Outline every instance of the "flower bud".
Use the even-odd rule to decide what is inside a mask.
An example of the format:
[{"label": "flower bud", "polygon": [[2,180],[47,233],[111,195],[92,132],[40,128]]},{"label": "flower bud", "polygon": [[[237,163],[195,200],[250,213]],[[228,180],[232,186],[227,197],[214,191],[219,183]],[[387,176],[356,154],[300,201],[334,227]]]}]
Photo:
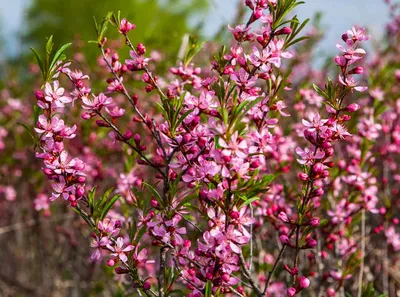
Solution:
[{"label": "flower bud", "polygon": [[333,155],[334,153],[334,149],[332,148],[327,149],[325,151],[325,155],[328,157]]},{"label": "flower bud", "polygon": [[107,262],[107,266],[111,267],[115,265],[115,260],[113,259],[109,259]]},{"label": "flower bud", "polygon": [[142,55],[146,53],[146,47],[141,43],[140,42],[137,46],[137,51],[139,55]]},{"label": "flower bud", "polygon": [[285,244],[290,246],[291,244],[289,237],[286,235],[281,235],[279,238],[282,244]]},{"label": "flower bud", "polygon": [[324,165],[322,163],[318,162],[315,165],[314,163],[313,169],[313,173],[318,174],[320,174],[324,169]]},{"label": "flower bud", "polygon": [[100,127],[109,127],[109,125],[102,120],[96,120],[96,124]]},{"label": "flower bud", "polygon": [[121,267],[116,267],[114,271],[115,271],[116,274],[124,274],[129,273],[129,270]]},{"label": "flower bud", "polygon": [[354,112],[360,109],[360,106],[359,105],[355,103],[353,103],[349,104],[346,108],[346,110],[349,112]]},{"label": "flower bud", "polygon": [[223,273],[222,280],[225,282],[229,282],[230,281],[230,277],[229,274],[225,273],[224,275]]},{"label": "flower bud", "polygon": [[206,279],[211,280],[213,278],[213,274],[209,272],[207,272],[206,275]]},{"label": "flower bud", "polygon": [[285,27],[281,29],[276,32],[275,31],[275,35],[288,35],[292,33],[292,29],[289,27]]},{"label": "flower bud", "polygon": [[344,121],[349,121],[351,118],[351,116],[346,114],[347,115],[344,115],[340,118]]},{"label": "flower bud", "polygon": [[35,96],[37,100],[44,100],[44,95],[42,91],[41,90],[37,90],[36,92],[35,90]]},{"label": "flower bud", "polygon": [[297,293],[295,288],[293,287],[291,287],[287,289],[287,295],[290,297],[292,297],[296,295],[296,293]]},{"label": "flower bud", "polygon": [[363,67],[358,66],[354,68],[347,73],[351,74],[362,74],[364,71]]},{"label": "flower bud", "polygon": [[54,174],[53,170],[52,170],[48,168],[43,168],[43,170],[44,174],[45,174],[49,176]]},{"label": "flower bud", "polygon": [[262,162],[258,159],[255,160],[250,163],[250,167],[254,169],[260,167],[261,163]]},{"label": "flower bud", "polygon": [[152,199],[150,202],[153,207],[156,208],[160,205],[159,204],[157,200]]},{"label": "flower bud", "polygon": [[252,10],[254,10],[254,6],[252,0],[246,0],[245,3],[246,7],[247,6]]},{"label": "flower bud", "polygon": [[91,118],[91,115],[88,113],[86,112],[82,114],[81,117],[82,119],[87,120]]},{"label": "flower bud", "polygon": [[299,279],[299,287],[300,289],[304,289],[308,287],[309,287],[310,283],[310,280],[307,278],[303,276],[302,275]]},{"label": "flower bud", "polygon": [[306,247],[309,248],[313,248],[317,245],[317,241],[313,239],[311,239],[307,240],[307,242]]},{"label": "flower bud", "polygon": [[311,192],[311,197],[319,197],[323,195],[324,193],[323,189],[322,188],[318,188],[314,190]]},{"label": "flower bud", "polygon": [[254,18],[257,19],[261,18],[262,17],[264,13],[263,14],[263,9],[260,8],[256,10],[253,14]]},{"label": "flower bud", "polygon": [[240,216],[239,212],[236,211],[232,211],[230,214],[231,218],[236,220],[236,218],[237,220]]},{"label": "flower bud", "polygon": [[328,297],[334,297],[336,294],[336,292],[334,288],[328,288],[326,292]]},{"label": "flower bud", "polygon": [[315,217],[311,219],[308,223],[309,224],[314,227],[315,227],[319,226],[320,222],[320,219],[317,217]]},{"label": "flower bud", "polygon": [[76,191],[76,196],[79,198],[83,196],[85,191],[83,186],[82,185],[78,185]]},{"label": "flower bud", "polygon": [[150,282],[146,280],[143,284],[143,288],[144,290],[148,290],[152,287],[151,286]]},{"label": "flower bud", "polygon": [[118,53],[113,53],[112,57],[112,61],[114,62],[118,61],[119,57]]},{"label": "flower bud", "polygon": [[286,223],[290,222],[290,220],[287,215],[286,213],[282,212],[281,212],[278,214],[278,218],[282,221]]},{"label": "flower bud", "polygon": [[303,181],[307,181],[308,179],[308,175],[305,173],[302,172],[298,174],[298,177]]},{"label": "flower bud", "polygon": [[327,170],[323,170],[325,171],[322,171],[320,175],[322,179],[323,178],[330,176],[329,175],[329,171]]}]

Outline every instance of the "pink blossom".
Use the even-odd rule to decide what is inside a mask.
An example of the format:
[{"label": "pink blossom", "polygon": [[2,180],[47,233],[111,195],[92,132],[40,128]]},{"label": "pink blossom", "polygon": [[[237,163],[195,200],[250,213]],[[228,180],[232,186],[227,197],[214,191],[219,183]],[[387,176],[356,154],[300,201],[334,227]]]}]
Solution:
[{"label": "pink blossom", "polygon": [[89,98],[85,96],[81,99],[84,105],[82,105],[83,108],[88,110],[99,111],[103,108],[101,107],[107,107],[112,105],[113,101],[111,97],[107,97],[105,94],[101,93],[97,96],[93,95],[93,99],[89,99]]},{"label": "pink blossom", "polygon": [[148,65],[148,63],[151,59],[150,58],[146,58],[142,55],[139,55],[136,51],[132,51],[132,49],[130,52],[131,60],[126,60],[125,62],[129,70],[134,71],[145,69]]},{"label": "pink blossom", "polygon": [[107,247],[112,253],[109,255],[114,258],[119,258],[122,262],[126,263],[128,260],[128,258],[126,254],[127,253],[133,250],[134,250],[134,246],[130,244],[125,247],[124,246],[124,241],[123,237],[119,237],[113,246],[111,244],[107,244]]},{"label": "pink blossom", "polygon": [[314,148],[308,149],[310,148],[305,148],[304,150],[299,147],[296,148],[296,152],[301,158],[302,159],[297,159],[298,162],[303,165],[311,165],[313,164],[315,160],[324,158],[325,154],[324,151],[319,148],[315,149]]},{"label": "pink blossom", "polygon": [[49,108],[49,106],[54,109],[54,108],[61,107],[65,107],[65,105],[64,104],[72,102],[72,100],[70,97],[64,96],[64,88],[59,87],[59,83],[57,80],[53,82],[53,88],[50,83],[46,83],[44,90],[45,94],[44,99],[46,100],[44,101],[38,101],[38,106],[43,109],[45,109]]},{"label": "pink blossom", "polygon": [[120,33],[125,34],[132,30],[136,28],[136,25],[132,24],[125,19],[127,18],[123,18],[121,21],[120,25],[119,30]]}]

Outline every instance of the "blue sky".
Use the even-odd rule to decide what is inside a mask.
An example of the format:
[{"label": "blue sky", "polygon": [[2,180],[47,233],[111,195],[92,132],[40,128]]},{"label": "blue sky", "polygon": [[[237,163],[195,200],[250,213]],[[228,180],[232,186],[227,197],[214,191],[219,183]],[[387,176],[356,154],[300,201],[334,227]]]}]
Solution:
[{"label": "blue sky", "polygon": [[[322,45],[322,50],[328,51],[335,48],[335,43],[338,42],[342,33],[353,25],[366,26],[374,39],[379,39],[383,32],[384,25],[387,20],[388,14],[388,9],[382,0],[306,0],[306,4],[302,5],[297,9],[297,13],[300,20],[312,17],[318,10],[324,13],[323,23],[327,29],[326,40]],[[17,33],[22,27],[24,15],[24,9],[29,4],[29,0],[0,0],[0,8],[1,32],[8,48],[7,53],[18,53]],[[214,32],[224,23],[233,19],[238,1],[243,0],[208,0],[212,4],[209,12],[205,20],[205,33],[210,36]],[[70,1],[80,1],[78,0],[67,0]]]}]

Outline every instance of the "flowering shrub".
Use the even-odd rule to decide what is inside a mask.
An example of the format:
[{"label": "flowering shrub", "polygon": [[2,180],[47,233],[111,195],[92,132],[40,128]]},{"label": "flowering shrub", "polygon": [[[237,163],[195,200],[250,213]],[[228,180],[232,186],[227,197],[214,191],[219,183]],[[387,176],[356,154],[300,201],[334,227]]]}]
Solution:
[{"label": "flowering shrub", "polygon": [[[400,114],[398,55],[399,20],[393,3],[394,22],[388,27],[388,46],[367,65],[363,47],[370,37],[364,29],[354,27],[344,33],[331,69],[316,74],[310,67],[310,50],[318,36],[318,31],[311,31],[309,41],[303,32],[308,20],[302,22],[289,14],[302,2],[295,0],[245,0],[250,16],[247,23],[228,27],[234,39],[229,50],[224,46],[212,57],[202,50],[203,46],[214,52],[213,45],[203,45],[194,38],[188,40],[182,59],[164,75],[156,75],[157,53],[148,53],[145,44],[133,45],[128,35],[135,33],[135,25],[111,12],[96,27],[100,70],[91,74],[78,69],[65,56],[69,43],[54,51],[52,38],[48,39],[44,55],[33,50],[42,74],[43,85],[34,92],[38,103],[34,109],[36,156],[41,162],[43,174],[50,180],[49,201],[62,200],[86,222],[90,231],[91,261],[104,261],[114,272],[125,293],[137,296],[321,296],[335,296],[346,292],[352,296],[375,296],[375,291],[387,294],[394,291],[389,285],[400,244],[398,201],[400,175],[398,168]],[[108,26],[120,33],[130,51],[127,60],[120,58],[117,48],[105,35]],[[50,206],[43,192],[34,200],[34,208],[50,216]],[[1,185],[0,193],[11,201],[16,199],[15,188]],[[0,128],[0,151],[3,138],[7,136],[7,130]]]}]

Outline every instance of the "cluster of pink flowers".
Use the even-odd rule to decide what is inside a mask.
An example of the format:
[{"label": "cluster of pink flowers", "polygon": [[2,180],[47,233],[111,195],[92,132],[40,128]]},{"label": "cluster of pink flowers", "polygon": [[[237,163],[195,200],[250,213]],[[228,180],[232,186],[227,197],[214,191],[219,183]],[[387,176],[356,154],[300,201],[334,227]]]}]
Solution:
[{"label": "cluster of pink flowers", "polygon": [[[248,0],[244,3],[250,11],[248,22],[230,28],[233,39],[230,49],[223,47],[206,67],[198,67],[193,52],[200,46],[191,40],[184,58],[163,77],[155,75],[155,60],[142,43],[133,45],[128,35],[136,26],[114,15],[108,22],[115,25],[129,49],[129,58],[124,61],[114,49],[108,48],[107,38],[99,33],[98,44],[101,51],[101,65],[107,70],[106,85],[96,96],[88,85],[89,77],[78,70],[71,70],[72,64],[61,64],[55,76],[36,95],[41,112],[36,126],[41,152],[36,156],[44,162],[43,172],[52,182],[53,191],[50,201],[61,197],[69,202],[92,229],[92,260],[97,261],[106,256],[108,266],[116,266],[116,274],[129,276],[133,287],[140,295],[166,297],[179,288],[192,297],[232,294],[239,296],[294,296],[318,288],[329,296],[334,296],[336,288],[341,290],[356,272],[359,257],[365,257],[365,213],[373,217],[373,233],[387,237],[387,243],[396,251],[400,249],[400,234],[396,230],[395,206],[379,202],[381,184],[386,196],[397,195],[399,190],[388,186],[390,180],[400,181],[396,160],[400,144],[399,100],[388,109],[378,111],[386,93],[376,85],[366,99],[355,100],[367,87],[354,78],[365,71],[360,63],[367,52],[359,46],[370,38],[364,29],[354,27],[342,35],[343,45],[336,45],[341,54],[334,58],[339,74],[335,81],[328,79],[323,89],[319,87],[325,75],[305,74],[305,83],[291,63],[305,71],[308,57],[293,45],[302,40],[297,37],[303,27],[295,17],[288,20],[283,19],[300,2],[293,0]],[[85,127],[96,124],[97,130],[90,135],[91,143],[97,142],[102,149],[118,152],[119,163],[103,172],[110,177],[104,184],[116,186],[117,197],[99,196],[86,189],[88,183],[103,190],[103,184],[94,181],[103,173],[100,165],[69,157],[67,141],[77,137],[81,125],[68,126],[61,117],[75,107],[81,108]],[[375,149],[384,157],[385,167],[381,176],[372,170],[378,167],[376,153],[368,150],[375,141],[385,138]],[[34,203],[36,209],[50,213],[45,194],[40,194]],[[60,86],[60,72],[73,84],[70,93]],[[149,263],[159,264],[149,269],[141,269]],[[361,216],[361,230],[357,225]],[[314,89],[309,85],[315,79]]]},{"label": "cluster of pink flowers", "polygon": [[53,183],[53,192],[50,199],[54,200],[60,197],[70,202],[72,206],[76,206],[79,199],[84,195],[85,189],[86,174],[84,173],[85,163],[78,158],[71,158],[66,150],[64,146],[64,139],[71,139],[75,137],[76,126],[69,127],[65,125],[64,120],[60,119],[55,111],[61,108],[65,108],[65,105],[74,101],[70,96],[65,94],[64,88],[60,87],[59,83],[56,79],[51,86],[50,82],[45,84],[44,92],[38,90],[35,94],[37,99],[38,105],[44,112],[40,114],[35,129],[39,136],[41,152],[36,154],[36,158],[43,159],[44,165],[43,171]]}]

